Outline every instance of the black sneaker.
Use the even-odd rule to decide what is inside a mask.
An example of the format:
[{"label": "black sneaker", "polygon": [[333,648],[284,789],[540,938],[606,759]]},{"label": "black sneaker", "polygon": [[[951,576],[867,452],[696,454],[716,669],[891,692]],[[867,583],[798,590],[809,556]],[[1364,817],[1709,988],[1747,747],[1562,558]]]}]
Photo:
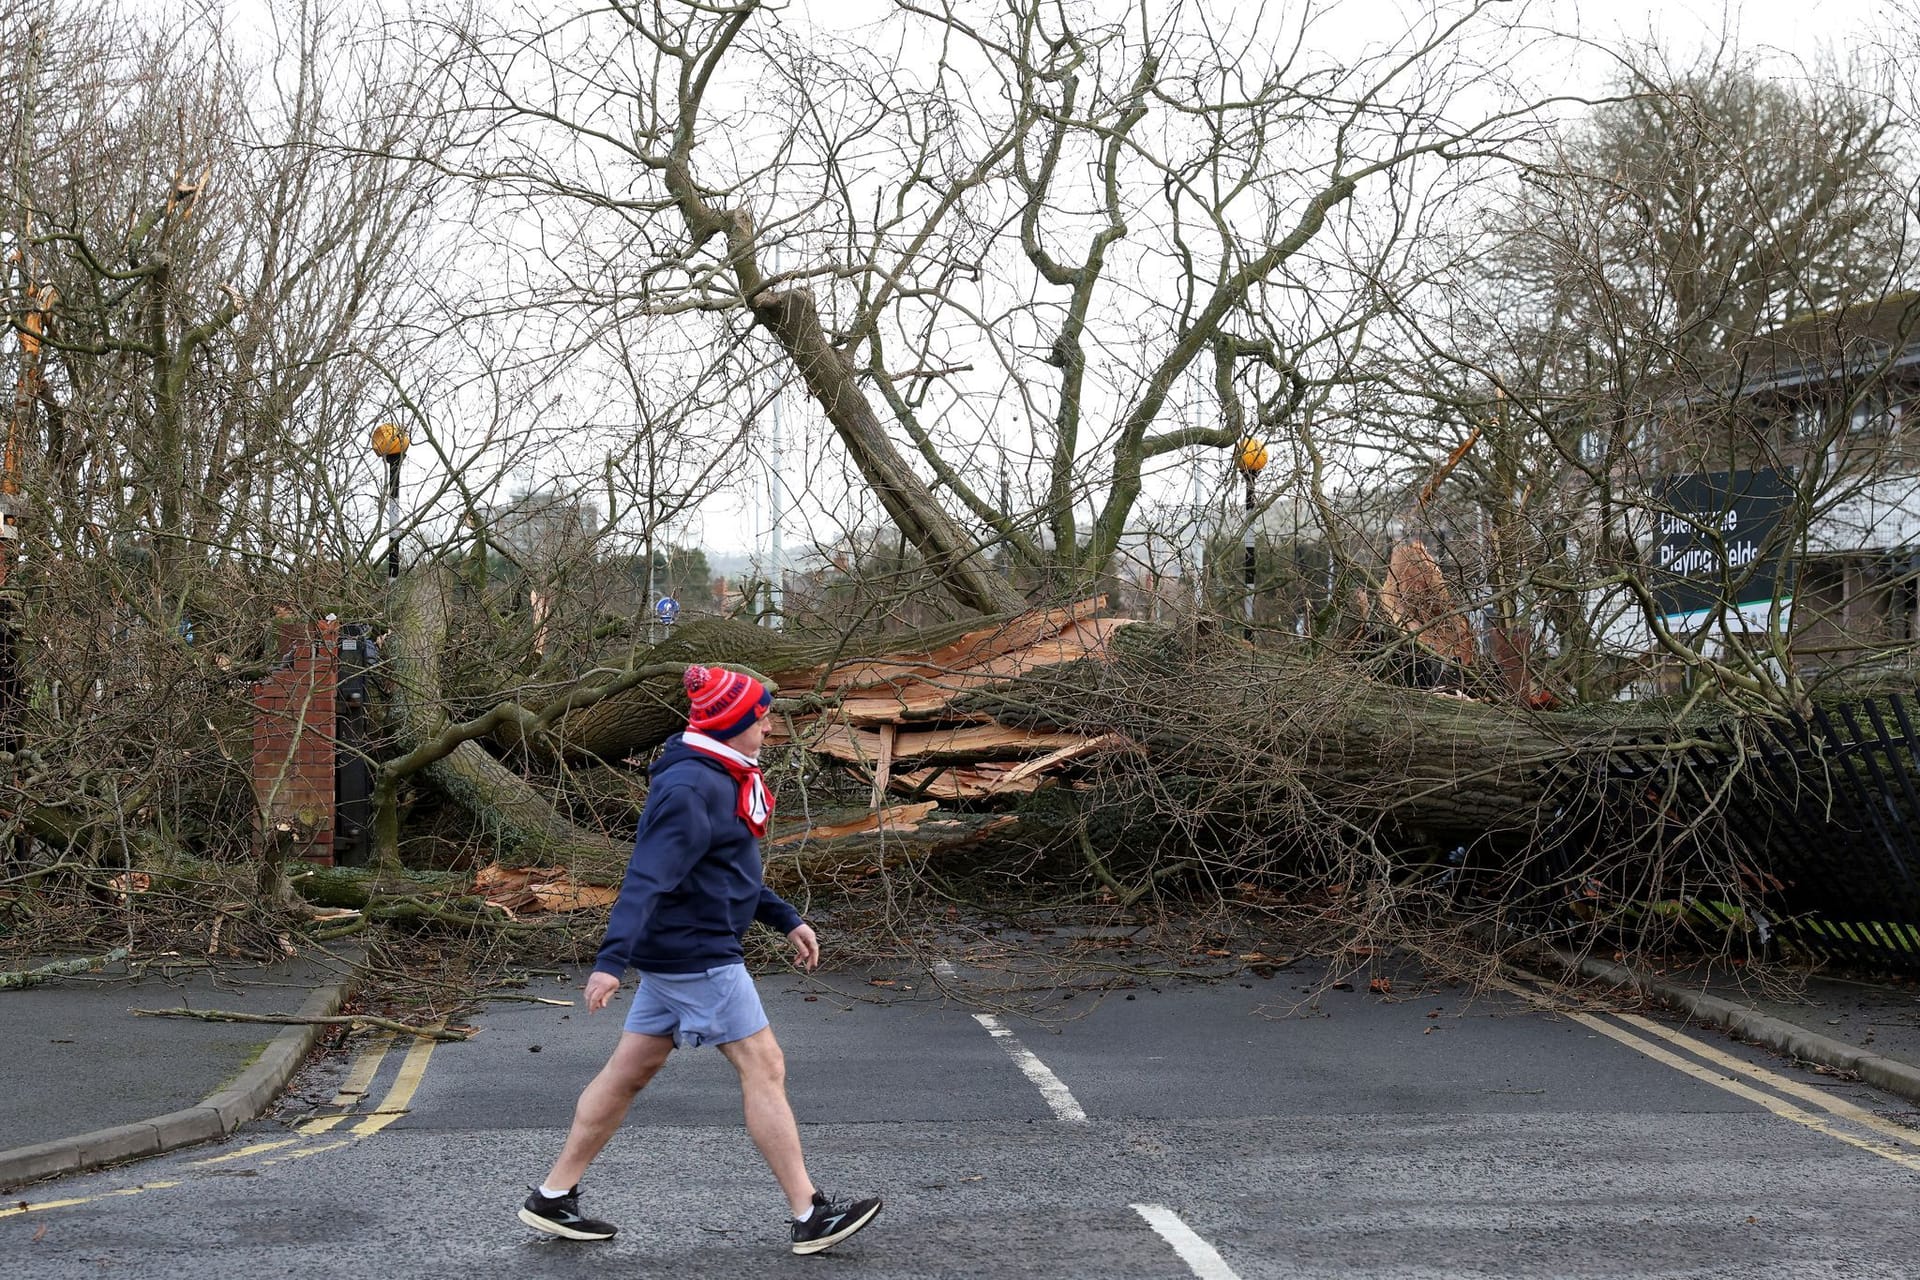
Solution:
[{"label": "black sneaker", "polygon": [[548,1197],[533,1189],[518,1214],[521,1221],[538,1231],[572,1240],[606,1240],[616,1235],[617,1227],[609,1223],[582,1217],[578,1211],[578,1185],[562,1196]]},{"label": "black sneaker", "polygon": [[813,1211],[805,1221],[791,1221],[792,1253],[809,1254],[825,1250],[858,1232],[874,1219],[884,1206],[878,1197],[842,1202],[836,1202],[817,1189],[813,1196]]}]

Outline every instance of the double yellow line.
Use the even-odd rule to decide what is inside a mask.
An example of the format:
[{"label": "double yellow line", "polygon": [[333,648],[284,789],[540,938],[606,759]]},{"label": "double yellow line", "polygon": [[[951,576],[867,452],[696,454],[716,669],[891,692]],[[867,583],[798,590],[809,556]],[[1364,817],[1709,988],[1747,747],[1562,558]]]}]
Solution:
[{"label": "double yellow line", "polygon": [[21,1202],[0,1210],[0,1218],[22,1215],[28,1213],[82,1205],[109,1198],[132,1196],[146,1191],[172,1188],[181,1185],[178,1181],[159,1181],[128,1188],[122,1188],[89,1196],[33,1203]]},{"label": "double yellow line", "polygon": [[[350,1145],[354,1140],[375,1134],[406,1113],[421,1083],[437,1041],[429,1037],[418,1038],[408,1050],[389,1088],[375,1109],[364,1113],[351,1110],[366,1097],[396,1037],[390,1032],[372,1037],[357,1053],[348,1074],[330,1104],[340,1111],[305,1121],[295,1127],[299,1136],[256,1143],[225,1154],[187,1162],[193,1168],[221,1165],[262,1156],[261,1167],[288,1161],[304,1159]],[[0,1209],[0,1218],[82,1205],[101,1200],[178,1187],[183,1184],[177,1180],[151,1182],[80,1197],[40,1202],[23,1202]],[[358,1119],[343,1139],[318,1145],[308,1144],[305,1139],[327,1134],[347,1121]]]},{"label": "double yellow line", "polygon": [[[1900,1126],[1850,1101],[1746,1061],[1706,1043],[1634,1014],[1615,1015],[1620,1021],[1645,1034],[1640,1036],[1597,1015],[1563,1010],[1574,1021],[1668,1067],[1766,1109],[1774,1115],[1883,1158],[1920,1173],[1920,1154],[1909,1148],[1920,1148],[1920,1133]],[[1806,1102],[1826,1115],[1821,1115],[1786,1101],[1780,1094]],[[1848,1122],[1874,1136],[1866,1136],[1838,1126],[1836,1120]],[[1676,1046],[1700,1061],[1681,1056],[1657,1041]]]},{"label": "double yellow line", "polygon": [[372,1039],[360,1052],[331,1104],[343,1109],[338,1113],[309,1120],[297,1126],[298,1132],[310,1136],[326,1134],[348,1120],[359,1119],[348,1132],[355,1137],[366,1137],[378,1132],[408,1111],[438,1041],[430,1037],[419,1037],[408,1050],[388,1091],[376,1108],[368,1113],[348,1110],[365,1097],[394,1039],[393,1033],[386,1033]]}]

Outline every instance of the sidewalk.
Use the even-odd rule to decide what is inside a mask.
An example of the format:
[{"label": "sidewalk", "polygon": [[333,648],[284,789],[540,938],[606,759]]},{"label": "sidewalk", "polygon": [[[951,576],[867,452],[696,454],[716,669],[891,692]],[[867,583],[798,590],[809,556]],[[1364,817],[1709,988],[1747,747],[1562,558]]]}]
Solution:
[{"label": "sidewalk", "polygon": [[227,961],[163,968],[164,961],[115,965],[84,975],[54,978],[24,989],[0,991],[0,1044],[4,1044],[6,1106],[0,1108],[0,1188],[217,1138],[260,1114],[304,1060],[322,1028],[134,1016],[133,1008],[192,1008],[254,1013],[326,1014],[337,1010],[352,983],[351,962],[321,955],[269,965]]}]

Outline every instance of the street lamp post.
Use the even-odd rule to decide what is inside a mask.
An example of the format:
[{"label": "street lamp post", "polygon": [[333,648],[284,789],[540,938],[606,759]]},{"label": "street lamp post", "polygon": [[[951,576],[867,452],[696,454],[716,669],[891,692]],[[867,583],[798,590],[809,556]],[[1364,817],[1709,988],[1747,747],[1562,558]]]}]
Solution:
[{"label": "street lamp post", "polygon": [[1254,632],[1254,611],[1256,588],[1256,554],[1255,545],[1256,477],[1268,462],[1268,450],[1262,440],[1249,436],[1236,445],[1235,464],[1245,480],[1246,528],[1244,538],[1244,636],[1251,642]]},{"label": "street lamp post", "polygon": [[396,423],[384,422],[375,427],[371,434],[371,445],[376,455],[384,459],[387,469],[385,492],[388,540],[387,577],[390,583],[399,576],[400,558],[399,543],[401,466],[411,441],[407,431]]}]

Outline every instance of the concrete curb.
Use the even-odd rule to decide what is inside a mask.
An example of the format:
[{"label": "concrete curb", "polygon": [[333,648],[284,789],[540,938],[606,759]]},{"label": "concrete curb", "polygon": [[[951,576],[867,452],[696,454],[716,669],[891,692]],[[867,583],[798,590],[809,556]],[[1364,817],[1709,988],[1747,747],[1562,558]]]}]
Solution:
[{"label": "concrete curb", "polygon": [[[152,1118],[40,1144],[0,1151],[0,1190],[116,1162],[146,1157],[224,1137],[265,1111],[306,1059],[325,1027],[314,1023],[286,1026],[233,1082],[198,1105]],[[321,1017],[336,1014],[354,988],[358,975],[351,974],[313,991],[298,1012],[301,1017]]]},{"label": "concrete curb", "polygon": [[1748,1006],[1660,980],[1643,977],[1623,967],[1591,958],[1576,959],[1555,951],[1560,962],[1586,977],[1632,988],[1683,1011],[1700,1022],[1723,1028],[1745,1039],[1805,1061],[1856,1074],[1865,1083],[1908,1100],[1920,1102],[1920,1066],[1876,1054],[1763,1013]]}]

